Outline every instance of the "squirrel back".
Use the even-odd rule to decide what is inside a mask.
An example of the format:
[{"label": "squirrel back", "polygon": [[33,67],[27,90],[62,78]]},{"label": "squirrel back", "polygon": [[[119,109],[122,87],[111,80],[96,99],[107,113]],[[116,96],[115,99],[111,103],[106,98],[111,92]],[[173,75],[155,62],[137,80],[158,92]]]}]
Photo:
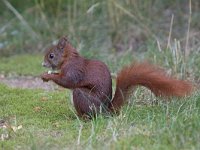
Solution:
[{"label": "squirrel back", "polygon": [[60,73],[50,73],[52,74],[44,73],[42,76],[43,81],[47,81],[51,80],[63,87],[73,90],[73,100],[75,108],[77,112],[78,116],[82,117],[86,115],[87,116],[93,114],[92,116],[100,112],[102,107],[106,110],[110,112],[118,112],[125,102],[132,89],[137,86],[143,86],[149,89],[157,96],[172,97],[170,96],[182,97],[188,95],[192,92],[193,88],[191,83],[186,81],[176,79],[168,76],[165,71],[154,65],[149,64],[145,62],[145,63],[132,64],[123,68],[117,75],[116,84],[116,90],[113,99],[112,96],[112,81],[110,73],[107,66],[103,62],[95,60],[86,59],[78,54],[76,50],[69,42],[67,38],[63,37],[59,40],[58,44],[49,48],[45,55],[43,65],[45,67],[60,70]]}]

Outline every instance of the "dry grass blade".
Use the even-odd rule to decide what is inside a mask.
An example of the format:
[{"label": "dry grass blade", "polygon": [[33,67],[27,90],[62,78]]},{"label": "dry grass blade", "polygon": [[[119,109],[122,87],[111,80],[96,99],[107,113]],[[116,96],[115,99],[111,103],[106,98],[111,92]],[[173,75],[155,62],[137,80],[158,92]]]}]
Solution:
[{"label": "dry grass blade", "polygon": [[23,17],[11,4],[11,3],[6,0],[3,0],[4,4],[8,7],[7,8],[11,10],[22,23],[35,38],[40,39],[39,35],[37,34],[36,33],[27,22]]},{"label": "dry grass blade", "polygon": [[170,30],[168,38],[167,50],[169,48],[171,48],[171,44],[170,40],[171,42],[171,37],[173,25],[174,15],[172,14],[170,26]]},{"label": "dry grass blade", "polygon": [[126,9],[119,4],[115,1],[112,0],[112,1],[116,7],[126,14],[127,15],[132,18],[139,24],[140,24],[140,25],[143,29],[147,31],[148,35],[154,37],[152,38],[157,39],[157,37],[144,23],[139,20],[136,16]]},{"label": "dry grass blade", "polygon": [[99,6],[100,3],[99,2],[97,3],[92,5],[87,11],[88,14],[93,12],[95,8]]},{"label": "dry grass blade", "polygon": [[188,25],[187,35],[186,39],[185,52],[185,60],[186,60],[190,52],[189,45],[188,47],[189,43],[190,31],[191,17],[192,11],[191,0],[189,2],[189,12]]},{"label": "dry grass blade", "polygon": [[80,145],[81,138],[83,127],[83,126],[80,122],[79,135],[78,133],[77,145]]}]

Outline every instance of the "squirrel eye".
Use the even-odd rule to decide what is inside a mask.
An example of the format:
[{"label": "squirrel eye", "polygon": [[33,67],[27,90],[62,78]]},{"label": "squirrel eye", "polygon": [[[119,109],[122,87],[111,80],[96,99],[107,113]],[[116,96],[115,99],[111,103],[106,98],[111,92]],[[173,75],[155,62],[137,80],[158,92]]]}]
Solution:
[{"label": "squirrel eye", "polygon": [[54,54],[52,52],[50,55],[49,53],[49,58],[52,59],[54,58]]}]

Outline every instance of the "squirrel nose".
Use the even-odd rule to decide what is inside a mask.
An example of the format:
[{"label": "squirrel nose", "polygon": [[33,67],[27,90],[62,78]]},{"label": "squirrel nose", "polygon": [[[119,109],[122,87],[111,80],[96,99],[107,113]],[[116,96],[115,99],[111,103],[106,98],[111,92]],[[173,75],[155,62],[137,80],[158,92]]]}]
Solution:
[{"label": "squirrel nose", "polygon": [[42,62],[42,66],[45,67],[46,67],[46,63],[44,62]]}]

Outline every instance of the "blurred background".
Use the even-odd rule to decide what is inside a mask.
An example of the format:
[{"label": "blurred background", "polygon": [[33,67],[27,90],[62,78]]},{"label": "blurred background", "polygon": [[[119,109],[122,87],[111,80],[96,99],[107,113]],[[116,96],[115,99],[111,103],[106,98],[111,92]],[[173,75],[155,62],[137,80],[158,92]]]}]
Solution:
[{"label": "blurred background", "polygon": [[[196,0],[106,0],[30,0],[2,0],[0,4],[0,57],[5,63],[7,59],[13,60],[13,57],[26,55],[28,57],[23,61],[30,61],[29,57],[34,56],[38,59],[33,58],[32,62],[38,61],[42,62],[42,56],[44,51],[50,44],[55,43],[61,36],[66,35],[81,54],[89,58],[95,58],[100,59],[108,64],[112,71],[115,72],[121,68],[119,66],[129,63],[134,60],[138,61],[146,59],[159,64],[165,67],[170,68],[170,72],[177,74],[184,78],[188,77],[194,79],[198,79],[200,57],[200,24],[199,20],[200,16],[200,1]],[[0,70],[5,70],[5,65]]]}]

